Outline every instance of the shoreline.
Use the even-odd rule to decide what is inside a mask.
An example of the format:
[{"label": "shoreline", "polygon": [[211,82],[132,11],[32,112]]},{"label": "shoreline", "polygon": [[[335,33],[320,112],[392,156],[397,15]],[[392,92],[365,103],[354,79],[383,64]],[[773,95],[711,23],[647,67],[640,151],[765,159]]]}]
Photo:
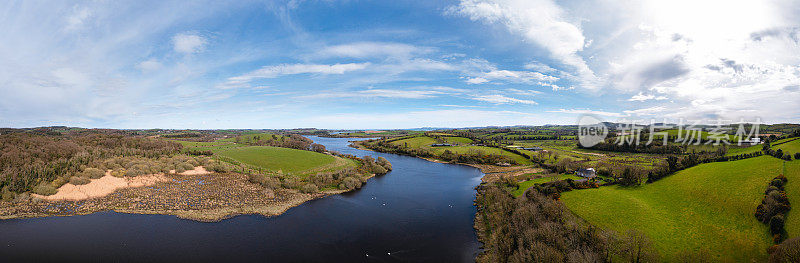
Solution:
[{"label": "shoreline", "polygon": [[233,173],[212,173],[186,176],[176,175],[168,175],[169,181],[159,182],[150,186],[129,187],[116,190],[109,195],[81,200],[46,200],[33,197],[26,201],[0,201],[0,220],[64,216],[73,216],[86,215],[106,211],[131,214],[155,214],[175,216],[179,218],[201,222],[216,222],[242,215],[260,215],[266,217],[278,216],[292,208],[310,201],[355,190],[329,190],[311,194],[305,194],[293,189],[282,189],[275,191],[247,181],[247,176]]},{"label": "shoreline", "polygon": [[[484,175],[481,179],[482,182],[494,181],[498,179],[499,175],[504,174],[514,174],[514,175],[526,173],[540,172],[545,170],[544,168],[536,167],[532,165],[498,166],[497,165],[481,164],[459,163],[449,162],[434,158],[430,158],[408,155],[401,155],[404,156],[408,156],[425,160],[430,162],[446,164],[455,164],[473,167],[479,169]],[[364,146],[360,143],[352,143],[348,146],[356,149],[384,153],[388,152],[382,152],[371,149]],[[395,153],[387,153],[390,154],[397,154]],[[361,142],[360,140],[355,142]]]},{"label": "shoreline", "polygon": [[52,217],[64,217],[88,215],[100,212],[111,212],[129,214],[156,215],[161,215],[174,216],[181,219],[207,223],[219,222],[228,219],[243,215],[259,215],[265,217],[279,216],[290,209],[298,206],[310,201],[326,197],[351,191],[343,190],[333,190],[311,195],[297,193],[286,202],[271,205],[240,207],[224,207],[212,209],[190,210],[158,210],[136,209],[112,209],[73,213],[67,214],[60,214],[38,213],[34,212],[9,215],[0,215],[0,220],[26,219]]}]

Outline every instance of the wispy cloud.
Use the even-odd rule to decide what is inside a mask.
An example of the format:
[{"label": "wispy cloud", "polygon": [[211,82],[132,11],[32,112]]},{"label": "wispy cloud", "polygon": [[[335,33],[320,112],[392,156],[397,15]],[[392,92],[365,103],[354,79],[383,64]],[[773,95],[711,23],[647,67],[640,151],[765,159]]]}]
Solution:
[{"label": "wispy cloud", "polygon": [[471,98],[474,100],[481,101],[496,104],[524,104],[533,105],[538,104],[534,101],[530,100],[518,99],[502,95],[494,94],[492,95],[478,95]]},{"label": "wispy cloud", "polygon": [[227,82],[224,83],[218,87],[225,88],[234,88],[246,86],[253,80],[274,78],[286,75],[309,74],[318,74],[322,75],[339,74],[343,74],[347,72],[362,70],[368,67],[372,63],[367,62],[363,63],[353,63],[328,65],[322,64],[284,64],[272,66],[266,66],[254,71],[238,76],[228,78]]},{"label": "wispy cloud", "polygon": [[304,99],[335,98],[391,98],[414,99],[418,99],[433,98],[444,93],[439,91],[425,90],[403,90],[381,89],[367,89],[367,90],[335,92],[324,92],[316,94],[302,96],[298,96],[297,98]]},{"label": "wispy cloud", "polygon": [[400,58],[409,58],[414,56],[431,52],[431,48],[419,47],[403,43],[387,42],[357,42],[331,46],[326,47],[315,53],[313,57],[327,58],[334,57],[365,58],[385,57]]}]

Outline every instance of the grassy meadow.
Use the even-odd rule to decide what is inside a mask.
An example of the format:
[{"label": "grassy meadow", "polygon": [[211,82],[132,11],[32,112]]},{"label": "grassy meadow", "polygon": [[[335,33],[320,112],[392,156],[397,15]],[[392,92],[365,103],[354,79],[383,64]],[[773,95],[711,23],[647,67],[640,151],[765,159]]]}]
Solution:
[{"label": "grassy meadow", "polygon": [[[616,186],[566,192],[562,194],[562,200],[571,211],[595,225],[622,232],[631,229],[642,231],[652,240],[656,248],[665,260],[674,261],[676,255],[683,251],[707,250],[717,261],[765,261],[767,257],[766,250],[772,243],[767,226],[758,222],[754,215],[755,210],[762,198],[764,190],[772,178],[781,173],[782,160],[767,156],[742,160],[704,164],[684,170],[653,183],[631,188]],[[793,168],[787,176],[791,183],[794,179],[795,201],[800,193],[800,169]],[[787,226],[791,234],[799,232],[797,220],[788,219],[793,226]]]},{"label": "grassy meadow", "polygon": [[796,139],[774,146],[775,151],[776,150],[780,149],[785,153],[789,153],[793,155],[795,154],[793,153],[800,153],[800,139]]},{"label": "grassy meadow", "polygon": [[412,148],[419,148],[431,150],[435,154],[439,155],[443,153],[447,150],[457,154],[470,154],[479,152],[483,154],[494,154],[507,156],[513,159],[519,164],[529,165],[533,163],[523,156],[496,148],[484,146],[469,145],[473,143],[472,139],[461,137],[447,136],[451,134],[440,133],[439,135],[448,137],[439,137],[446,143],[451,144],[455,146],[430,147],[433,144],[440,143],[435,138],[427,136],[418,136],[396,140],[391,142],[394,145]]},{"label": "grassy meadow", "polygon": [[308,174],[312,172],[318,172],[342,168],[346,166],[355,166],[352,161],[324,154],[308,151],[285,148],[265,146],[253,146],[245,147],[233,148],[215,151],[215,154],[233,159],[243,163],[263,168],[274,171],[280,171],[284,173],[300,174]]},{"label": "grassy meadow", "polygon": [[800,160],[791,161],[785,162],[786,176],[788,180],[787,184],[785,186],[785,190],[793,209],[788,212],[786,216],[785,230],[790,238],[796,237],[800,237],[800,207],[800,182]]},{"label": "grassy meadow", "polygon": [[539,184],[559,180],[571,179],[575,180],[584,179],[581,177],[570,174],[562,174],[562,175],[543,177],[525,181],[519,183],[519,188],[511,193],[516,197],[519,197],[529,188],[537,184]]},{"label": "grassy meadow", "polygon": [[[354,167],[355,163],[351,160],[315,152],[278,147],[264,146],[250,146],[240,143],[235,143],[236,138],[229,138],[213,142],[201,142],[175,141],[180,143],[184,146],[183,151],[186,152],[193,150],[200,151],[212,151],[214,154],[214,158],[226,160],[228,158],[246,164],[276,172],[289,173],[300,176],[305,176],[313,173],[334,171],[349,166]],[[251,142],[259,138],[263,139],[274,136],[271,134],[248,134],[237,137],[240,142]],[[278,140],[282,140],[283,136],[275,135]]]}]

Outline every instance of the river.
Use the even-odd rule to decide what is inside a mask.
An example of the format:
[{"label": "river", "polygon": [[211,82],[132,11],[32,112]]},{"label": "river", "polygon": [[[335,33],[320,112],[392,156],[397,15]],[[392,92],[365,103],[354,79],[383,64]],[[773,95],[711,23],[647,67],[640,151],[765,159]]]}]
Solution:
[{"label": "river", "polygon": [[312,141],[325,145],[330,150],[361,156],[385,157],[393,164],[394,170],[386,175],[373,178],[361,189],[308,202],[293,208],[279,216],[269,218],[256,215],[244,215],[213,223],[203,223],[165,215],[144,215],[103,212],[79,216],[0,220],[0,262],[27,261],[245,261],[300,262],[340,261],[355,262],[472,262],[479,251],[480,244],[473,229],[475,188],[483,174],[477,169],[468,166],[434,163],[411,157],[360,150],[348,147],[350,139],[312,137]]}]

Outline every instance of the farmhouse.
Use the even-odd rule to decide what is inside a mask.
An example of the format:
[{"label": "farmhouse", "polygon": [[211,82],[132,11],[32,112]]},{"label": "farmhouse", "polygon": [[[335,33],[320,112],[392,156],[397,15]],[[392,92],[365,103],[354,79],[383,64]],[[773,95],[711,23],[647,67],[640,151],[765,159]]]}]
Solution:
[{"label": "farmhouse", "polygon": [[585,169],[579,169],[575,172],[577,176],[583,177],[586,178],[592,178],[596,176],[596,172],[594,168],[589,168]]},{"label": "farmhouse", "polygon": [[535,147],[530,147],[522,148],[523,150],[534,151],[541,151],[542,149],[542,148],[534,146]]},{"label": "farmhouse", "polygon": [[453,146],[452,144],[444,143],[438,143],[436,144],[431,144],[430,147],[440,147]]},{"label": "farmhouse", "polygon": [[752,145],[756,145],[761,143],[760,137],[752,137],[754,138],[750,138],[749,143]]}]

